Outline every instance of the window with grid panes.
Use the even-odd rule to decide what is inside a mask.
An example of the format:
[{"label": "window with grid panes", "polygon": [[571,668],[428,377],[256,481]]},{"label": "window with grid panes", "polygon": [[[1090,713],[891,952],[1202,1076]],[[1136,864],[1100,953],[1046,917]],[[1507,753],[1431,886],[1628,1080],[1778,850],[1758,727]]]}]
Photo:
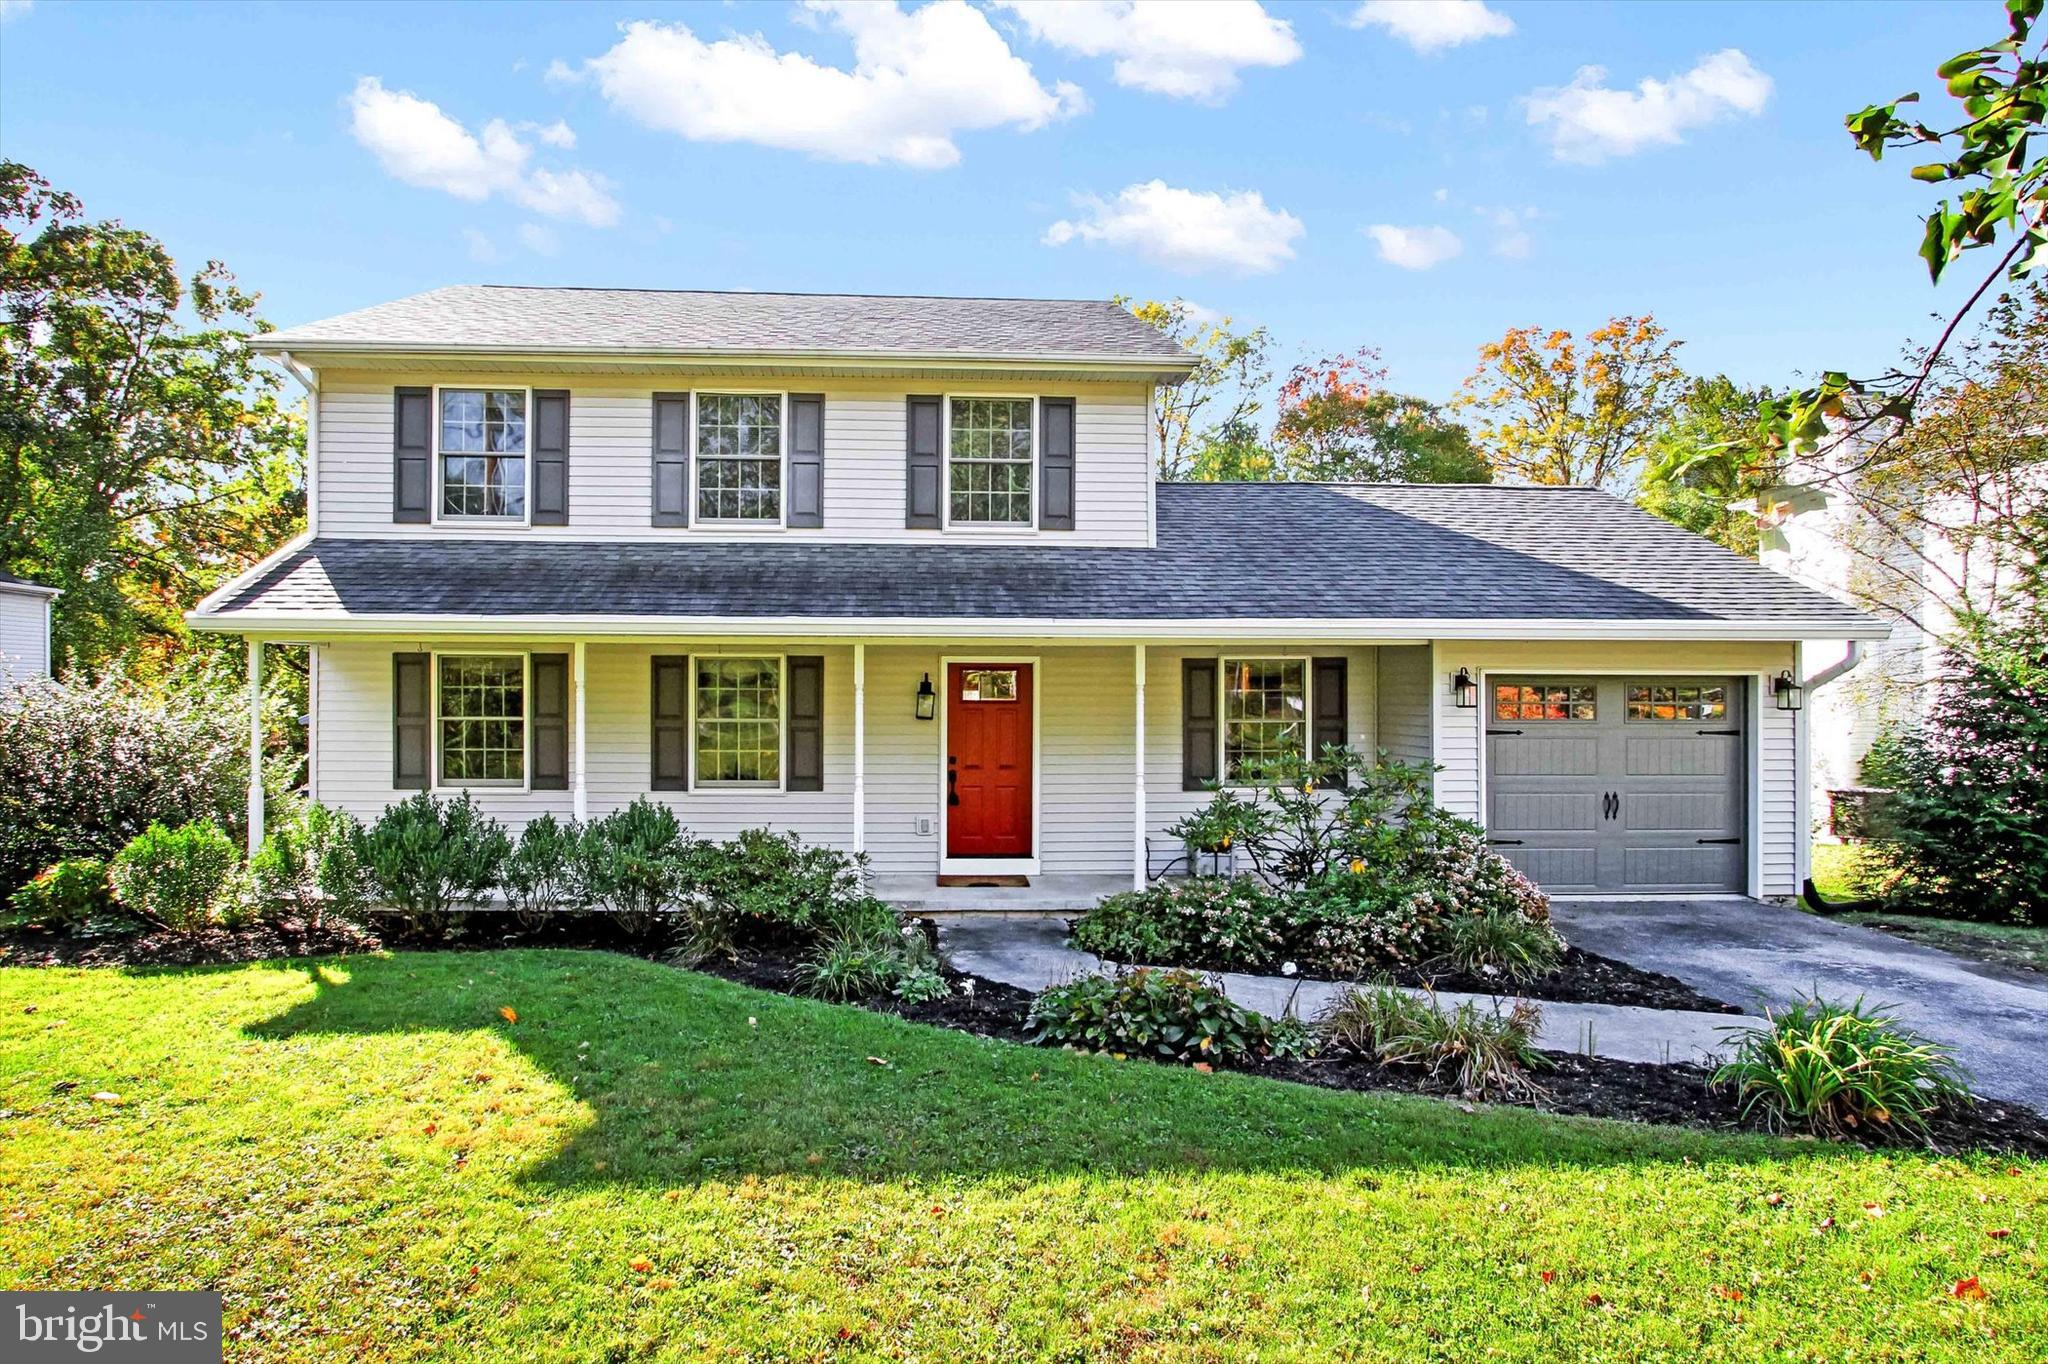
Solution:
[{"label": "window with grid panes", "polygon": [[436,702],[440,783],[447,785],[520,785],[525,779],[526,741],[526,696],[525,659],[520,655],[496,656],[439,656]]},{"label": "window with grid panes", "polygon": [[703,656],[696,659],[694,716],[696,784],[775,787],[781,781],[782,727],[781,659]]},{"label": "window with grid panes", "polygon": [[778,523],[781,517],[782,439],[782,399],[780,394],[701,394],[697,395],[696,464],[698,520]]},{"label": "window with grid panes", "polygon": [[951,400],[949,515],[951,522],[969,524],[1029,524],[1031,517],[1031,485],[1034,459],[1031,399],[955,398]]}]

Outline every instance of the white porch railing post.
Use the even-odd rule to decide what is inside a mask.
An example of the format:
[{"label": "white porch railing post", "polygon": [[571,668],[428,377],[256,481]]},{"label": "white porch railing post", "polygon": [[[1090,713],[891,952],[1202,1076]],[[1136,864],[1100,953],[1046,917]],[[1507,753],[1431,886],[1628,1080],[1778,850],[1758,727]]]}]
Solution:
[{"label": "white porch railing post", "polygon": [[587,662],[585,641],[577,640],[572,645],[572,681],[573,703],[572,761],[571,781],[573,818],[579,823],[587,821],[586,675]]},{"label": "white porch railing post", "polygon": [[852,844],[854,853],[859,854],[865,851],[865,820],[866,806],[865,771],[865,642],[856,642],[853,647],[853,757]]},{"label": "white porch railing post", "polygon": [[264,731],[261,704],[263,673],[263,645],[260,639],[250,638],[247,643],[249,728],[247,808],[247,851],[252,858],[260,849],[264,838],[265,804],[263,784],[263,761]]},{"label": "white porch railing post", "polygon": [[1148,880],[1146,845],[1147,816],[1145,743],[1147,646],[1141,642],[1134,646],[1134,761],[1133,888],[1142,891]]}]

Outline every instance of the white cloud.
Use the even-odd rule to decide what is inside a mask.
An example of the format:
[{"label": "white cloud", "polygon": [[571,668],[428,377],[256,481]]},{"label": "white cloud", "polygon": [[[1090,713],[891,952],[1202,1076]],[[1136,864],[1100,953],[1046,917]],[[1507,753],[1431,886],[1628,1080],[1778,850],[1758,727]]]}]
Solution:
[{"label": "white cloud", "polygon": [[1087,57],[1114,56],[1113,74],[1117,84],[1175,97],[1215,102],[1238,87],[1241,67],[1284,67],[1304,55],[1289,23],[1268,13],[1257,0],[997,0],[998,7],[1014,12],[1033,38]]},{"label": "white cloud", "polygon": [[558,120],[546,126],[529,125],[538,139],[545,144],[561,150],[573,150],[577,144],[577,136],[565,121]]},{"label": "white cloud", "polygon": [[1345,21],[1350,27],[1360,29],[1370,26],[1381,27],[1422,53],[1432,53],[1483,38],[1505,36],[1516,30],[1512,19],[1487,7],[1483,0],[1364,0]]},{"label": "white cloud", "polygon": [[1532,208],[1480,208],[1474,209],[1478,215],[1489,223],[1494,231],[1488,248],[1493,255],[1506,259],[1520,260],[1528,258],[1533,251],[1533,240],[1526,225],[1539,216],[1537,210]]},{"label": "white cloud", "polygon": [[1127,249],[1178,272],[1224,268],[1243,273],[1273,272],[1294,256],[1293,243],[1305,233],[1302,221],[1286,211],[1267,207],[1259,192],[1217,193],[1174,188],[1157,179],[1124,188],[1113,201],[1085,195],[1076,199],[1088,212],[1077,219],[1056,221],[1045,231],[1043,242],[1058,247],[1077,240]]},{"label": "white cloud", "polygon": [[1774,85],[1739,49],[1728,48],[1702,58],[1692,69],[1665,81],[1645,78],[1632,91],[1607,88],[1605,69],[1595,66],[1581,67],[1567,86],[1537,90],[1524,99],[1529,124],[1547,129],[1556,159],[1591,164],[1616,156],[1632,155],[1650,146],[1679,144],[1685,131],[1736,116],[1755,116],[1765,107]]},{"label": "white cloud", "polygon": [[442,191],[474,203],[499,195],[533,212],[607,228],[619,222],[620,207],[604,178],[579,170],[556,171],[530,166],[532,147],[505,121],[493,119],[476,136],[434,104],[408,92],[386,90],[377,77],[361,77],[349,98],[352,132],[357,141],[374,154],[387,172],[408,185]]},{"label": "white cloud", "polygon": [[1440,226],[1406,227],[1376,223],[1365,230],[1375,241],[1381,259],[1400,268],[1419,271],[1430,269],[1459,255],[1463,249],[1463,243],[1457,235]]},{"label": "white cloud", "polygon": [[516,234],[521,244],[534,253],[546,256],[553,256],[558,249],[558,239],[553,230],[545,226],[530,222],[519,225]]},{"label": "white cloud", "polygon": [[[1027,132],[1087,108],[1080,89],[1062,81],[1048,90],[980,12],[962,0],[939,0],[907,14],[896,4],[862,4],[847,0],[805,0],[805,14],[828,21],[852,40],[854,60],[851,70],[825,65],[797,52],[778,52],[760,34],[736,35],[707,43],[682,24],[630,22],[616,46],[583,64],[612,106],[645,124],[696,141],[753,143],[861,164],[891,162],[924,169],[947,167],[961,159],[954,137],[958,132],[1005,127]],[[575,79],[578,74],[556,62],[549,79]]]},{"label": "white cloud", "polygon": [[471,261],[483,264],[493,264],[503,259],[503,254],[490,237],[477,228],[470,227],[463,230],[463,234]]}]

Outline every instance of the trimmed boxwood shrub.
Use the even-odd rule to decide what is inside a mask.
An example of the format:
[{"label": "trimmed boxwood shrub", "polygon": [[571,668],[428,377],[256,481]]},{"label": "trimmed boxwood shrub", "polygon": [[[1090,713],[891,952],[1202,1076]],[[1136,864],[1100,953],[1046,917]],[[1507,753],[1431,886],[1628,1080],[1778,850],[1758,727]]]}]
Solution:
[{"label": "trimmed boxwood shrub", "polygon": [[294,917],[317,929],[329,915],[351,921],[361,917],[369,888],[357,853],[362,835],[360,823],[346,813],[306,801],[286,811],[266,826],[264,844],[250,861],[249,872],[253,910],[258,917],[271,923]]},{"label": "trimmed boxwood shrub", "polygon": [[406,929],[429,940],[443,940],[460,923],[463,912],[487,901],[499,882],[502,867],[510,851],[510,840],[503,826],[482,812],[468,791],[446,801],[424,791],[390,808],[353,840],[375,901]]},{"label": "trimmed boxwood shrub", "polygon": [[228,903],[240,869],[240,855],[232,839],[214,822],[202,818],[174,829],[155,822],[123,848],[109,868],[110,881],[121,903],[140,917],[178,933],[199,932],[231,913]]}]

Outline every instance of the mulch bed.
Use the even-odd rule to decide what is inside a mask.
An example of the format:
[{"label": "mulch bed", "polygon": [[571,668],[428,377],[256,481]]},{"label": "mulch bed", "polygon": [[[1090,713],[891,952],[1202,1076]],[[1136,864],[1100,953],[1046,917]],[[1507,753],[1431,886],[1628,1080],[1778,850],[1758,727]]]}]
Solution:
[{"label": "mulch bed", "polygon": [[1613,1004],[1669,1010],[1739,1014],[1744,1010],[1702,994],[1674,977],[1567,946],[1558,970],[1511,988],[1502,977],[1463,972],[1408,968],[1393,973],[1393,980],[1405,986],[1429,986],[1440,991],[1491,994],[1511,993],[1541,1001]]},{"label": "mulch bed", "polygon": [[[1550,1065],[1534,1076],[1538,1091],[1515,1104],[1551,1113],[1724,1130],[1764,1130],[1758,1119],[1743,1120],[1732,1092],[1712,1090],[1704,1068],[1684,1063],[1657,1065],[1549,1052]],[[382,950],[378,937],[337,923],[316,930],[290,923],[277,927],[82,940],[34,934],[0,938],[0,965],[153,967],[222,964]],[[911,1005],[887,996],[848,1002],[916,1022],[1012,1042],[1029,1042],[1026,1020],[1033,996],[1029,991],[945,968],[954,991],[944,1000]],[[1985,1099],[1970,1109],[1942,1116],[1934,1125],[1932,1148],[1938,1152],[1997,1151],[2048,1160],[2048,1118],[2020,1105]],[[1254,1062],[1236,1068],[1246,1074],[1340,1090],[1396,1092],[1455,1099],[1463,1097],[1410,1068],[1385,1066],[1355,1056],[1332,1054],[1306,1060]],[[391,947],[484,950],[521,945],[611,949],[660,961],[664,952],[624,940],[604,924],[578,917],[527,930],[508,918],[444,944],[391,943]],[[796,995],[801,949],[792,946],[751,949],[738,961],[715,961],[698,968],[707,974],[776,993]],[[1735,1012],[1670,980],[1589,954],[1573,952],[1590,964],[1558,975],[1579,979],[1607,967],[1677,987],[1661,997],[1675,1000],[1681,993],[1705,1002],[1655,1005]],[[1440,975],[1433,982],[1438,989],[1487,991],[1489,985]],[[1597,1002],[1648,1002],[1608,996]],[[1860,1144],[1880,1149],[1881,1139]]]}]

